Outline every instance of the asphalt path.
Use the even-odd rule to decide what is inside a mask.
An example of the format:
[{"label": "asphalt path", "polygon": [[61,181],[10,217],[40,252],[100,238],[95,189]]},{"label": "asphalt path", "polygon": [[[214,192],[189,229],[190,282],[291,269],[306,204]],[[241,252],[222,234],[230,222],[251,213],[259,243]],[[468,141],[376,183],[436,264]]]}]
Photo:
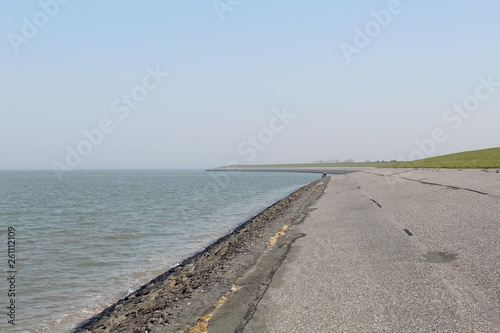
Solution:
[{"label": "asphalt path", "polygon": [[344,175],[333,175],[325,191],[303,222],[292,226],[285,237],[295,237],[293,245],[259,302],[251,318],[242,331],[247,332],[488,332],[500,332],[500,174],[495,170],[486,171],[372,169]]}]

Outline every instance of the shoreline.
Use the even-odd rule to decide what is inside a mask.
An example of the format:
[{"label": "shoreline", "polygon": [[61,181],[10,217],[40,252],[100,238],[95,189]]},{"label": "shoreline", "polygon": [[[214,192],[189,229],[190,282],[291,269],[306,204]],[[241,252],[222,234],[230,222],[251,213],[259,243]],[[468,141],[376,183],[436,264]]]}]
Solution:
[{"label": "shoreline", "polygon": [[96,315],[77,325],[71,332],[75,333],[128,331],[133,332],[186,332],[198,322],[199,318],[211,312],[232,289],[239,277],[245,274],[270,247],[282,236],[289,225],[304,217],[308,206],[320,196],[329,178],[317,180],[301,188],[275,203],[240,225],[232,231],[214,242],[203,250],[185,259],[179,264],[140,287],[131,294],[119,300]]},{"label": "shoreline", "polygon": [[239,167],[220,167],[218,168],[208,169],[204,171],[217,172],[282,172],[305,173],[317,173],[321,174],[325,172],[325,173],[330,174],[344,174],[361,171],[367,171],[375,168],[373,167],[288,167],[266,168]]}]

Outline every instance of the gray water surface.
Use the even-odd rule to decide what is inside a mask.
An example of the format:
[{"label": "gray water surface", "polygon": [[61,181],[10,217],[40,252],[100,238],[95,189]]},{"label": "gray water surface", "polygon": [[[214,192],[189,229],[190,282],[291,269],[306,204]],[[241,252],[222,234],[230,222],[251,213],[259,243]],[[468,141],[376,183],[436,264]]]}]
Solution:
[{"label": "gray water surface", "polygon": [[168,170],[164,171],[75,171],[67,175],[61,183],[51,171],[0,171],[0,192],[1,244],[7,244],[7,229],[12,226],[16,231],[16,326],[8,325],[7,308],[7,245],[4,250],[5,258],[0,264],[4,273],[0,287],[4,291],[0,331],[19,332],[65,332],[81,321],[99,312],[117,300],[230,231],[249,218],[299,188],[319,178],[317,174],[271,173],[223,173],[194,170]]}]

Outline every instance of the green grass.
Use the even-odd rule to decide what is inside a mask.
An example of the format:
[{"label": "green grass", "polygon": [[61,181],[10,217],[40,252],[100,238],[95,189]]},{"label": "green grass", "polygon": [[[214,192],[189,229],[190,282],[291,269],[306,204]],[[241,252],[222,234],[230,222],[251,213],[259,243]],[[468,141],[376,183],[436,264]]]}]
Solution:
[{"label": "green grass", "polygon": [[284,168],[314,168],[337,167],[375,167],[398,168],[441,168],[464,169],[468,168],[475,169],[500,168],[500,147],[480,150],[463,152],[424,159],[408,162],[365,162],[343,163],[319,163],[297,164],[281,164],[259,165],[235,165],[220,167],[221,168],[252,168],[261,169]]},{"label": "green grass", "polygon": [[380,167],[397,168],[441,168],[464,169],[477,169],[500,168],[500,147],[480,150],[470,151],[452,154],[429,158],[407,162],[396,162],[387,164]]},{"label": "green grass", "polygon": [[260,168],[264,169],[281,168],[306,168],[343,167],[375,167],[398,168],[430,168],[475,169],[500,168],[500,148],[494,148],[457,153],[408,162],[365,162],[343,163],[323,163],[295,164],[282,164],[260,165],[233,165],[220,168]]}]

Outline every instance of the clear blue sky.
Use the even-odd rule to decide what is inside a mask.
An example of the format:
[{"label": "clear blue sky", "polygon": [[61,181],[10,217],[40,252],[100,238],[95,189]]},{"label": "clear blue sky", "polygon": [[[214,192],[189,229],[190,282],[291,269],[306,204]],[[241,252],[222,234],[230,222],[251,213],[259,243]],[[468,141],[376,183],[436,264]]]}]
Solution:
[{"label": "clear blue sky", "polygon": [[500,104],[500,1],[487,0],[397,1],[242,0],[200,1],[116,1],[68,0],[14,1],[0,0],[0,169],[203,168],[224,165],[230,161],[242,163],[292,163],[335,159],[376,160],[407,159],[499,146]]}]

